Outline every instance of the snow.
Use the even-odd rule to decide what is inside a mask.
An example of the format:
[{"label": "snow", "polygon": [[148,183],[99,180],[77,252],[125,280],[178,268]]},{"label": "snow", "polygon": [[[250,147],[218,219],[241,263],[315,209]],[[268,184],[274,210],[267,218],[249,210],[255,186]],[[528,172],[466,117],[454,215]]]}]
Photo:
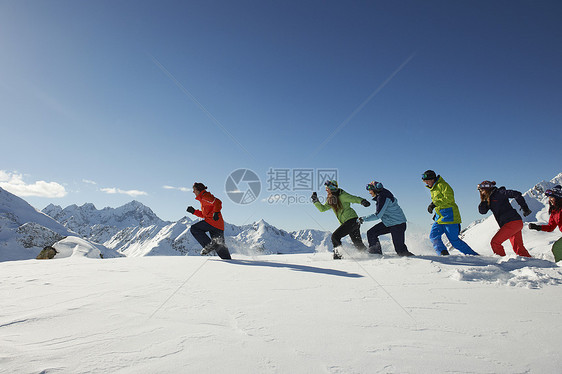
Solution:
[{"label": "snow", "polygon": [[[360,254],[350,245],[344,245],[344,260],[332,261],[330,233],[310,229],[289,233],[261,220],[245,227],[226,224],[225,235],[234,260],[195,256],[200,248],[188,230],[194,222],[186,217],[174,223],[161,221],[150,209],[135,201],[119,208],[98,210],[91,204],[62,208],[51,204],[41,213],[22,200],[0,189],[0,373],[173,373],[182,372],[285,373],[560,373],[562,358],[558,350],[562,342],[562,262],[554,263],[551,247],[561,234],[523,229],[523,240],[533,259],[515,256],[508,241],[505,245],[507,257],[493,255],[489,241],[499,228],[492,215],[472,224],[461,235],[482,256],[465,256],[453,249],[450,256],[436,256],[426,233],[407,231],[406,244],[415,257],[398,258],[387,235],[381,241],[384,256]],[[524,194],[533,213],[525,222],[548,222],[548,214],[544,190],[562,182],[562,173],[549,182],[542,181]],[[54,260],[32,260],[44,244],[51,243],[59,251]],[[61,218],[63,226],[45,214]],[[94,238],[104,239],[102,244],[96,244]],[[72,229],[87,237],[80,239]],[[119,255],[116,250],[128,257],[111,258]]]},{"label": "snow", "polygon": [[87,241],[80,238],[71,236],[57,242],[53,246],[57,252],[54,258],[57,259],[69,257],[82,257],[100,259],[101,257],[101,251],[95,246],[91,243]]},{"label": "snow", "polygon": [[232,261],[223,261],[215,257],[136,257],[96,260],[72,257],[51,261],[32,260],[0,263],[2,308],[0,312],[0,373],[108,373],[228,372],[233,373],[413,373],[445,372],[468,373],[558,373],[562,363],[558,349],[562,341],[562,326],[560,322],[562,270],[555,263],[538,259],[456,256],[418,256],[411,258],[359,256],[348,248],[348,259],[333,261],[328,253],[250,256],[236,255]]}]

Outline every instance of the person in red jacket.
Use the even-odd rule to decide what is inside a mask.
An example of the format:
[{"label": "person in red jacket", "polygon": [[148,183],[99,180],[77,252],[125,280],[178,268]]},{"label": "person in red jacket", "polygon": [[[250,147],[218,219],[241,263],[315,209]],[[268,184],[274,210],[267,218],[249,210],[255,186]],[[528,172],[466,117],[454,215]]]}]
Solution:
[{"label": "person in red jacket", "polygon": [[[534,230],[541,231],[552,232],[557,226],[561,232],[562,230],[562,186],[558,185],[550,189],[546,190],[545,194],[549,199],[549,211],[550,217],[547,225],[540,225],[533,223],[529,223],[529,228]],[[560,238],[552,245],[552,251],[556,262],[561,261],[562,259],[562,238]]]},{"label": "person in red jacket", "polygon": [[[230,253],[225,244],[224,233],[224,221],[221,213],[222,203],[220,199],[214,197],[211,193],[207,191],[207,187],[202,183],[195,182],[193,186],[193,191],[197,199],[201,204],[201,210],[197,210],[190,205],[186,211],[204,219],[192,225],[190,231],[203,248],[200,255],[207,255],[214,250],[221,259],[231,259]],[[210,237],[207,234],[209,231]]]}]

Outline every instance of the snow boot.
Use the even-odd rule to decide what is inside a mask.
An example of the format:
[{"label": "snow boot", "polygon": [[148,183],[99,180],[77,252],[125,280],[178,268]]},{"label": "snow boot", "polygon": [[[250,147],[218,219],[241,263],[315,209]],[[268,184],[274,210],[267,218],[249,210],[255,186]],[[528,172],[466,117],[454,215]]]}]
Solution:
[{"label": "snow boot", "polygon": [[213,247],[215,247],[214,243],[212,243],[206,246],[201,250],[200,255],[204,256],[209,254],[216,249]]},{"label": "snow boot", "polygon": [[335,260],[342,259],[342,255],[340,250],[339,247],[335,247],[337,248],[334,248],[333,255],[333,259]]},{"label": "snow boot", "polygon": [[382,255],[382,251],[381,246],[379,241],[376,242],[376,243],[368,248],[368,253],[371,254],[375,254]]},{"label": "snow boot", "polygon": [[216,251],[217,255],[222,259],[230,260],[231,258],[230,252],[229,252],[228,248],[224,246],[220,246]]},{"label": "snow boot", "polygon": [[398,255],[402,257],[406,257],[415,256],[415,255],[407,250],[403,252],[398,252]]}]

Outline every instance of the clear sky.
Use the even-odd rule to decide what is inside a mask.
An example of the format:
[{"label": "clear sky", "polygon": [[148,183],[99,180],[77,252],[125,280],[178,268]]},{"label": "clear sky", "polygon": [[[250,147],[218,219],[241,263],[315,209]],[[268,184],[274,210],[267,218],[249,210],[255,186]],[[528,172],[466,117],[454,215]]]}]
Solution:
[{"label": "clear sky", "polygon": [[[426,209],[431,197],[421,181],[421,172],[432,168],[453,186],[465,225],[478,218],[476,185],[486,178],[522,191],[559,173],[562,130],[562,2],[558,1],[84,1],[0,1],[0,185],[10,188],[40,210],[50,203],[64,206],[92,202],[98,208],[119,206],[135,199],[149,206],[163,219],[176,220],[184,216],[187,205],[197,205],[189,189],[195,181],[204,182],[223,203],[225,220],[238,225],[262,219],[287,230],[310,228],[333,230],[338,224],[332,212],[320,213],[309,202],[310,190],[269,191],[268,170],[337,169],[340,186],[352,194],[368,197],[364,186],[373,179],[381,182],[396,195],[412,226],[426,230],[432,222]],[[232,171],[242,168],[252,169],[262,181],[260,197],[252,204],[237,205],[228,198],[224,184]],[[269,204],[269,195],[301,196],[301,202]],[[371,213],[372,209],[356,206],[359,215]]]}]

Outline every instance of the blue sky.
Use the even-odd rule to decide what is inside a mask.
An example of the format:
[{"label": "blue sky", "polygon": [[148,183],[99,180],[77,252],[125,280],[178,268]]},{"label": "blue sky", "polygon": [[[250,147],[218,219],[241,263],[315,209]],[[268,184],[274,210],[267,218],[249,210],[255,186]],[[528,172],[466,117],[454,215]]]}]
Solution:
[{"label": "blue sky", "polygon": [[[0,120],[2,131],[0,181],[39,209],[51,203],[63,206],[93,202],[98,208],[118,206],[135,199],[151,207],[162,219],[176,220],[184,216],[187,205],[197,205],[191,192],[163,187],[190,188],[194,181],[204,182],[224,203],[225,220],[239,225],[262,219],[287,230],[304,228],[335,229],[338,223],[331,212],[321,214],[310,204],[270,204],[265,200],[274,193],[308,197],[311,191],[266,191],[268,169],[338,169],[340,186],[351,193],[367,197],[364,187],[371,180],[380,181],[396,195],[413,227],[428,229],[432,218],[425,210],[431,199],[419,176],[425,169],[434,169],[453,186],[465,225],[478,218],[476,185],[486,178],[522,191],[559,173],[562,112],[562,4],[558,1],[180,1],[0,1]],[[227,175],[239,168],[253,169],[262,180],[262,193],[254,204],[236,205],[225,193]],[[360,216],[372,211],[357,205]]]}]

